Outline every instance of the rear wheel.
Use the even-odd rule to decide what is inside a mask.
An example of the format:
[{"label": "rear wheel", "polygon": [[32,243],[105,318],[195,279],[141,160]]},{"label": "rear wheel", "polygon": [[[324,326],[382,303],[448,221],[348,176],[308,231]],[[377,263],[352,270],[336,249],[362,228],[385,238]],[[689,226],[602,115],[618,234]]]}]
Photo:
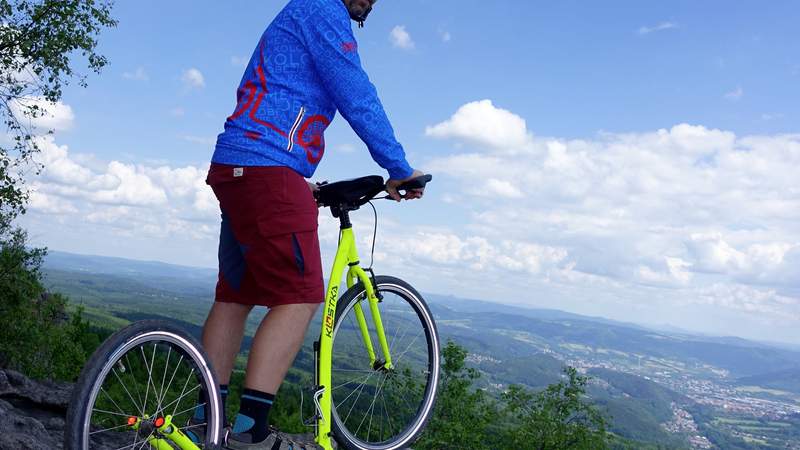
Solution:
[{"label": "rear wheel", "polygon": [[[376,279],[377,291],[382,298],[379,307],[393,366],[387,369],[372,319],[364,285],[360,283],[347,290],[338,303],[333,338],[332,371],[333,424],[334,438],[347,449],[389,450],[409,447],[419,436],[432,413],[439,379],[440,353],[438,334],[434,320],[421,295],[406,282],[392,277],[378,275]],[[361,303],[378,361],[371,366],[357,319],[354,306]]]},{"label": "rear wheel", "polygon": [[[179,448],[167,441],[158,429],[163,420],[168,420],[182,432],[201,431],[205,438],[197,447],[204,449],[217,449],[221,441],[222,410],[217,384],[207,357],[198,341],[179,327],[167,322],[150,320],[135,323],[115,333],[96,350],[84,368],[75,386],[67,414],[65,433],[65,449],[73,450],[125,449],[130,450],[149,449],[148,440],[158,449]],[[197,406],[204,408],[206,420],[189,424]],[[212,393],[203,401],[198,401],[201,392]]]}]

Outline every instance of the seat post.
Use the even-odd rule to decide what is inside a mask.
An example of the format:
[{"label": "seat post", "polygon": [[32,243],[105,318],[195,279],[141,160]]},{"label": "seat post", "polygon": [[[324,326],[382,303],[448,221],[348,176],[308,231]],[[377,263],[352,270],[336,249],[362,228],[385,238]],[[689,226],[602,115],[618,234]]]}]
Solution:
[{"label": "seat post", "polygon": [[338,215],[340,220],[340,229],[345,230],[343,229],[348,229],[352,228],[352,224],[349,217],[349,210],[345,207],[340,207],[342,208],[338,211]]}]

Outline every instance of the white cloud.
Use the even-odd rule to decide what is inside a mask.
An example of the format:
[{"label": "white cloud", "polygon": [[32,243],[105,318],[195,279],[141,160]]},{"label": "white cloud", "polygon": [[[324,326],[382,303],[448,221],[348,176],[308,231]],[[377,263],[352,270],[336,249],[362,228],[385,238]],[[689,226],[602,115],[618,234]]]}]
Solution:
[{"label": "white cloud", "polygon": [[532,134],[528,131],[526,121],[519,116],[507,110],[495,107],[491,100],[482,100],[462,105],[450,119],[435,125],[426,127],[425,135],[437,138],[462,140],[496,149],[509,150],[529,149],[533,141]]},{"label": "white cloud", "polygon": [[[706,234],[702,233],[692,234],[686,245],[689,252],[695,260],[699,270],[715,273],[727,274],[742,282],[759,283],[773,283],[800,286],[800,271],[796,271],[798,268],[796,256],[800,256],[800,242],[787,242],[765,241],[754,243],[743,244],[737,248],[725,240],[720,232]],[[731,237],[736,240],[736,235]]]},{"label": "white cloud", "polygon": [[[31,128],[31,131],[35,134],[45,134],[50,131],[65,131],[71,129],[74,124],[75,117],[72,109],[69,105],[65,104],[60,101],[53,103],[48,101],[42,97],[29,97],[13,100],[11,101],[10,105],[12,112],[19,121],[24,125]],[[37,117],[32,119],[27,115],[28,109],[33,107],[38,108]]]},{"label": "white cloud", "polygon": [[391,31],[389,36],[390,40],[395,47],[406,50],[410,50],[414,48],[415,44],[410,35],[406,30],[405,25],[399,25],[394,27]]},{"label": "white cloud", "polygon": [[742,311],[748,314],[767,316],[773,323],[777,320],[795,325],[800,319],[800,300],[781,295],[772,289],[761,289],[739,284],[729,284],[715,283],[698,290],[696,294],[696,301],[716,306]]},{"label": "white cloud", "polygon": [[[795,176],[800,163],[800,135],[740,136],[728,131],[687,124],[645,133],[603,133],[592,139],[564,139],[537,137],[527,128],[524,119],[485,100],[462,105],[450,119],[425,129],[427,136],[452,140],[456,145],[453,154],[432,158],[424,167],[447,182],[457,184],[449,189],[460,193],[458,204],[469,219],[465,227],[474,239],[483,239],[493,248],[502,248],[501,242],[521,242],[563,250],[567,256],[547,276],[573,287],[600,277],[619,284],[615,295],[631,302],[642,300],[641,287],[665,290],[661,296],[710,304],[707,298],[696,293],[717,285],[745,286],[726,300],[717,294],[714,304],[738,311],[755,308],[745,298],[745,293],[775,291],[772,297],[788,302],[800,298],[800,205],[800,187]],[[765,310],[780,310],[782,302],[773,300]]]},{"label": "white cloud", "polygon": [[29,210],[37,211],[49,214],[70,214],[79,212],[69,200],[59,198],[54,196],[50,196],[34,189],[37,187],[35,185],[30,193],[28,205]]},{"label": "white cloud", "polygon": [[[189,228],[198,233],[198,220],[204,233],[212,231],[219,214],[217,203],[211,190],[205,183],[207,167],[188,166],[175,168],[167,166],[150,166],[112,161],[94,168],[83,162],[88,159],[71,155],[67,146],[56,144],[52,135],[37,138],[41,151],[35,158],[45,166],[41,174],[33,179],[31,206],[32,212],[67,214],[95,223],[113,225],[121,232],[135,234],[143,227],[160,236],[168,236],[172,231],[186,232]],[[158,223],[166,224],[160,229]]]},{"label": "white cloud", "polygon": [[521,198],[523,195],[518,187],[505,180],[499,180],[495,178],[491,178],[486,181],[484,193],[489,196],[497,196],[509,198]]},{"label": "white cloud", "polygon": [[491,242],[482,236],[471,236],[463,237],[451,230],[421,230],[414,234],[399,233],[390,241],[381,241],[381,246],[389,251],[393,258],[400,258],[404,264],[418,264],[425,261],[440,266],[448,266],[453,268],[468,267],[472,270],[510,271],[544,276],[563,270],[569,270],[568,252],[562,248],[543,245],[532,242],[512,240],[502,240]]},{"label": "white cloud", "polygon": [[693,275],[689,270],[693,264],[682,259],[674,257],[664,257],[656,269],[646,265],[640,265],[635,274],[635,279],[644,284],[669,287],[672,286],[683,286],[688,285],[691,280]]},{"label": "white cloud", "polygon": [[137,81],[145,81],[149,80],[149,76],[143,67],[139,66],[132,72],[124,72],[122,76],[126,79]]},{"label": "white cloud", "polygon": [[452,36],[450,32],[445,30],[439,30],[439,34],[442,41],[446,43],[451,41],[452,40]]},{"label": "white cloud", "polygon": [[673,22],[662,22],[657,25],[649,27],[647,26],[641,26],[638,30],[639,35],[646,35],[655,32],[663,31],[676,28],[679,26]]},{"label": "white cloud", "polygon": [[201,88],[205,87],[205,80],[203,75],[197,68],[191,68],[184,71],[181,77],[181,79],[185,86],[189,88]]},{"label": "white cloud", "polygon": [[743,97],[744,93],[744,92],[741,86],[737,86],[737,88],[729,92],[725,93],[723,97],[728,100],[733,101],[738,101]]}]

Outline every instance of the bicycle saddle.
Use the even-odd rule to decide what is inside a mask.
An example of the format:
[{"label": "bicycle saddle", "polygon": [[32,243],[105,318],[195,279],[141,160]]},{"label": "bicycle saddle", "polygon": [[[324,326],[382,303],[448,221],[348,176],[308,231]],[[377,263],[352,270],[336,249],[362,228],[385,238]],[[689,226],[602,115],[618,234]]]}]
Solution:
[{"label": "bicycle saddle", "polygon": [[385,189],[385,185],[383,177],[374,175],[320,185],[318,190],[315,194],[318,203],[322,206],[348,206],[357,207],[363,205]]}]

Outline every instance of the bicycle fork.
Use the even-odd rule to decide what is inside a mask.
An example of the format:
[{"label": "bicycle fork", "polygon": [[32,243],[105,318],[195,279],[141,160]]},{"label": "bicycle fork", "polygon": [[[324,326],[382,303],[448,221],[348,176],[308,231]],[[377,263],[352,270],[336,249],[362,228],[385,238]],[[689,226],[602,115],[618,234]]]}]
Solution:
[{"label": "bicycle fork", "polygon": [[392,360],[379,309],[380,298],[378,298],[373,280],[359,265],[359,259],[352,228],[342,228],[340,241],[326,294],[320,339],[314,343],[316,368],[315,375],[316,387],[314,397],[317,417],[316,426],[316,443],[326,450],[332,450],[331,435],[332,407],[332,356],[333,334],[341,275],[347,269],[346,286],[351,288],[360,281],[364,286],[370,311],[384,359],[380,361],[376,355],[364,312],[360,301],[354,305],[354,310],[371,370],[392,369]]}]

